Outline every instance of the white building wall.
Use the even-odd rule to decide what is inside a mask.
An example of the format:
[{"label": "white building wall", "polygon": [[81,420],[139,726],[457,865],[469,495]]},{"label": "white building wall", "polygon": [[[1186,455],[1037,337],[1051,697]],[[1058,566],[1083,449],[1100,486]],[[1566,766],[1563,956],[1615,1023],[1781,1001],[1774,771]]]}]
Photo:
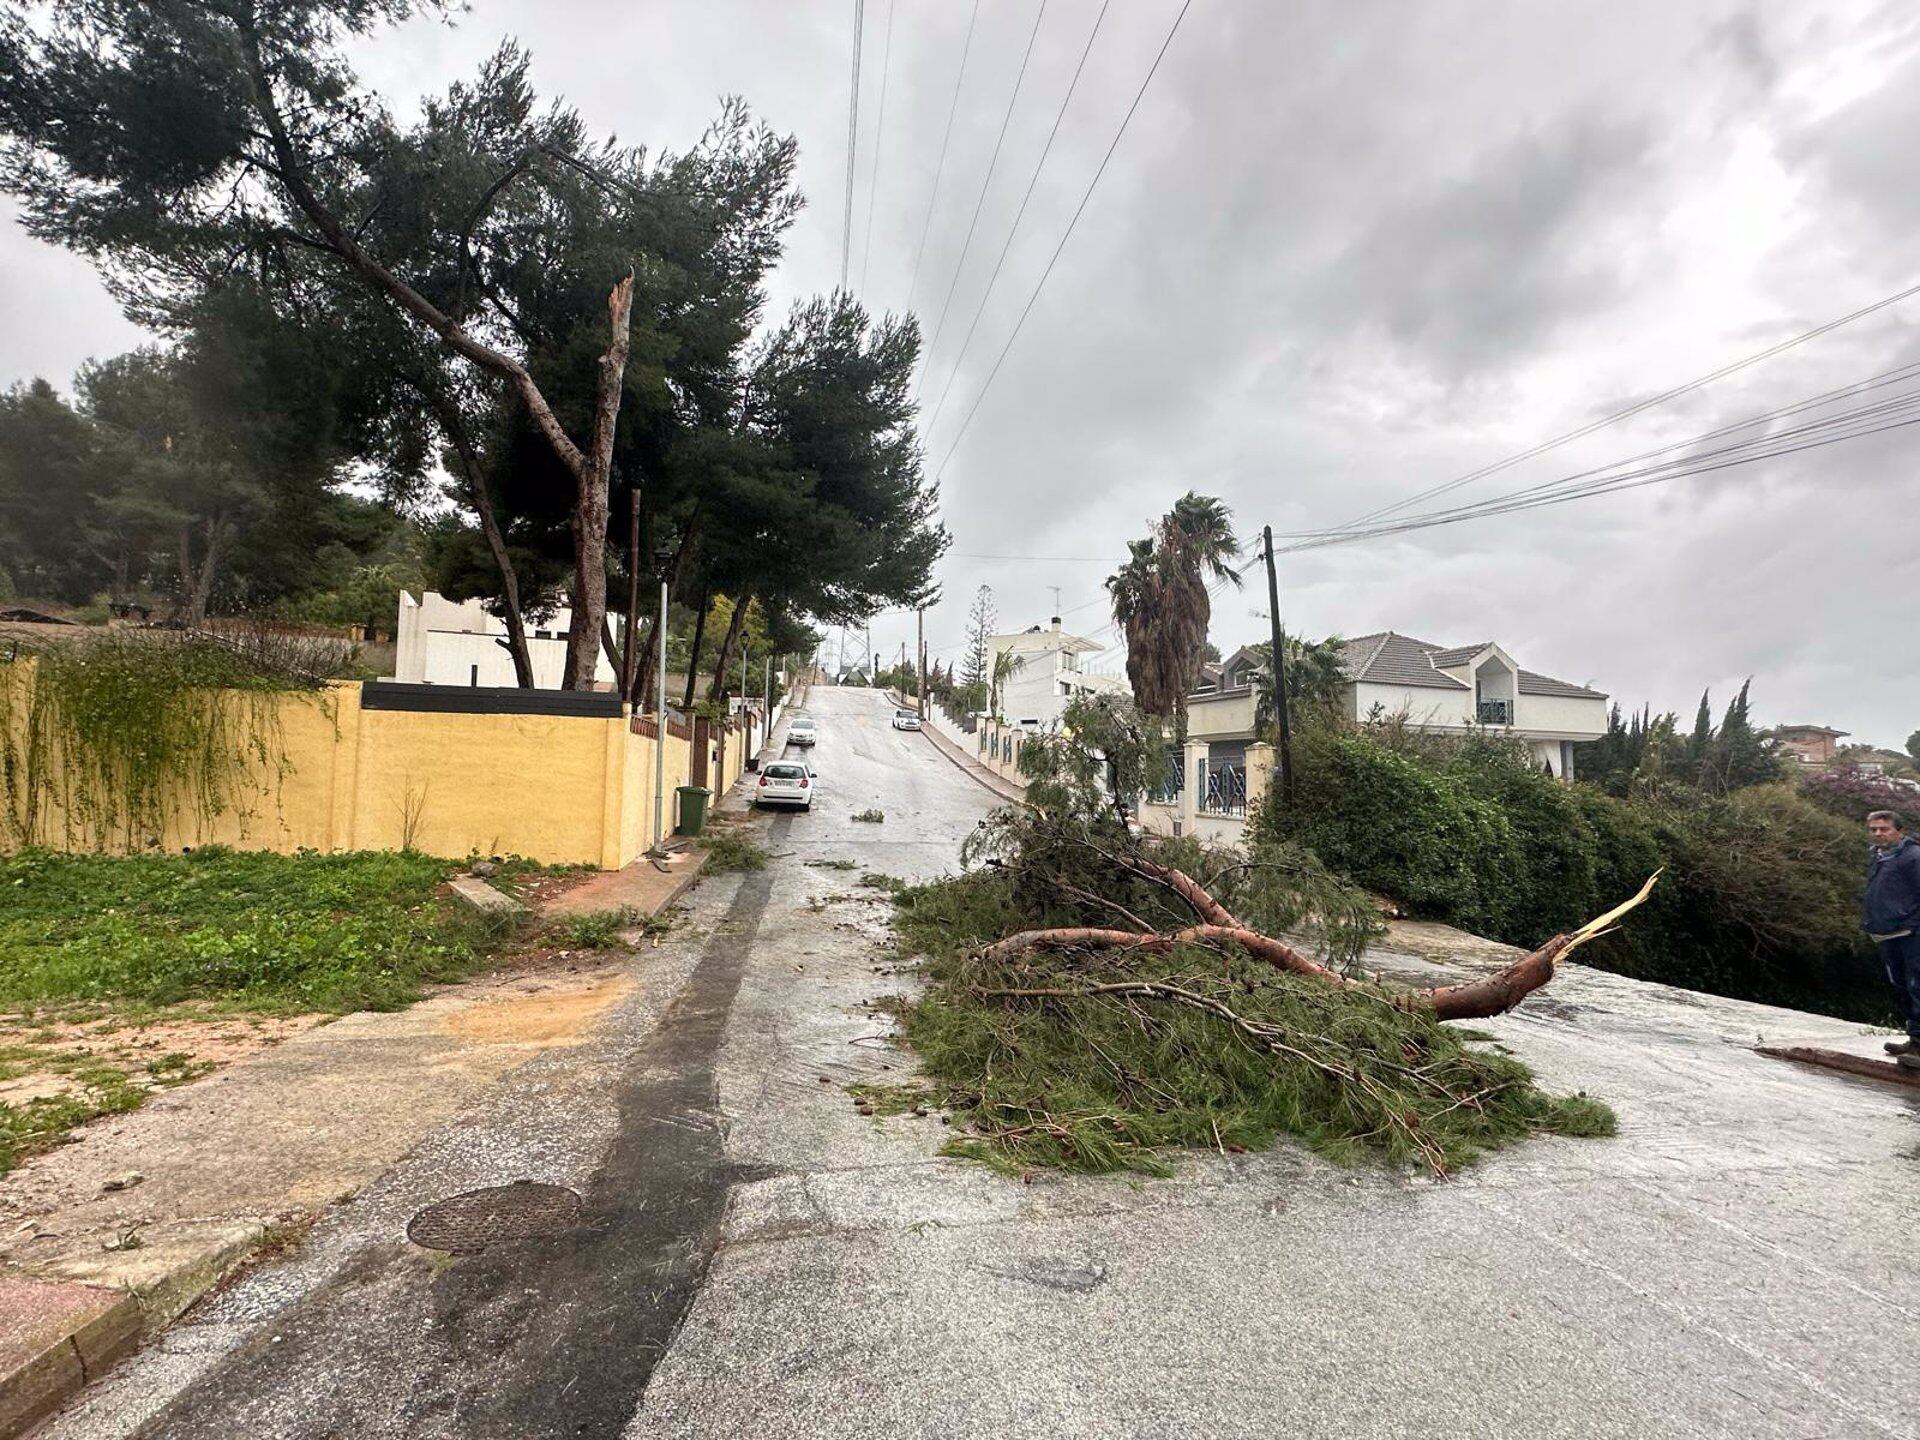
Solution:
[{"label": "white building wall", "polygon": [[1516,717],[1518,730],[1583,739],[1598,738],[1606,732],[1608,705],[1606,699],[1530,695],[1522,692],[1518,698]]},{"label": "white building wall", "polygon": [[1364,721],[1378,704],[1382,714],[1390,716],[1404,711],[1414,724],[1441,727],[1468,727],[1474,723],[1473,696],[1470,690],[1444,690],[1428,686],[1402,686],[1360,681],[1352,686],[1355,720]]},{"label": "white building wall", "polygon": [[[454,602],[429,590],[417,602],[407,592],[400,592],[396,630],[395,680],[453,686],[512,687],[518,684],[511,657],[502,642],[507,627],[478,601]],[[564,674],[570,611],[562,608],[536,628],[548,632],[550,639],[529,633],[528,646],[536,689],[559,689]],[[595,680],[610,685],[617,679],[602,647],[597,656]]]}]

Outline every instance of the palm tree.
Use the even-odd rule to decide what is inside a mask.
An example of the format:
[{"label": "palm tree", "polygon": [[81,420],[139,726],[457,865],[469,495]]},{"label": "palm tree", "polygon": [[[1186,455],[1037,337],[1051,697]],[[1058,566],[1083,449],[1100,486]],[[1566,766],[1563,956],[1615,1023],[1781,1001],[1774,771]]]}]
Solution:
[{"label": "palm tree", "polygon": [[995,652],[992,662],[990,682],[990,712],[996,720],[1005,720],[1000,710],[1006,682],[1025,668],[1026,658],[1015,654],[1009,650]]},{"label": "palm tree", "polygon": [[1187,695],[1197,680],[1204,657],[1211,612],[1208,578],[1238,586],[1242,576],[1229,562],[1239,553],[1227,508],[1220,500],[1188,491],[1154,527],[1148,539],[1129,542],[1129,560],[1107,581],[1115,620],[1128,643],[1127,673],[1137,706],[1146,713],[1174,719],[1177,740],[1185,740]]}]

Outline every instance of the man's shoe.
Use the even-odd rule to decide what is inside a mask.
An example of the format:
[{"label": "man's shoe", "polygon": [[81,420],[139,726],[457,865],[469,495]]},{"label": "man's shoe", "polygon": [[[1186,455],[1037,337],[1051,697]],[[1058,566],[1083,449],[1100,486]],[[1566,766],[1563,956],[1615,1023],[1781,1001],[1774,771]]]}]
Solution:
[{"label": "man's shoe", "polygon": [[1920,1054],[1920,1043],[1910,1038],[1902,1040],[1886,1042],[1884,1048],[1887,1053],[1896,1056],[1915,1054]]},{"label": "man's shoe", "polygon": [[1920,1072],[1920,1053],[1905,1053],[1897,1056],[1896,1061],[1900,1069],[1914,1072]]}]

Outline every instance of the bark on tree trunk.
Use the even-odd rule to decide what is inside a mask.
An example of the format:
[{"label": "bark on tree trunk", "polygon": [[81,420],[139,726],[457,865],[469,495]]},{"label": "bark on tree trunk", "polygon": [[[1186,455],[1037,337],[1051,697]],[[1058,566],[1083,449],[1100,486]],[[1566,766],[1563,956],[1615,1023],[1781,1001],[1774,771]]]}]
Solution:
[{"label": "bark on tree trunk", "polygon": [[206,546],[197,568],[192,557],[193,526],[190,522],[181,524],[178,536],[178,558],[181,591],[174,617],[187,628],[198,629],[204,626],[224,532],[223,518],[218,512],[201,523]]},{"label": "bark on tree trunk", "polygon": [[631,273],[615,286],[609,297],[610,345],[598,362],[596,405],[592,438],[577,477],[577,498],[571,521],[575,553],[575,569],[564,689],[592,689],[605,614],[607,576],[605,564],[610,466],[630,340],[633,277]]},{"label": "bark on tree trunk", "polygon": [[501,579],[504,622],[508,631],[502,642],[512,660],[518,688],[536,687],[517,579],[517,573],[508,550],[478,460],[465,429],[464,420],[450,404],[436,397],[429,397],[439,415],[442,429],[454,448],[468,497],[479,519],[485,540]]},{"label": "bark on tree trunk", "polygon": [[[1116,948],[1161,955],[1182,944],[1234,944],[1275,967],[1344,988],[1367,988],[1361,983],[1331,970],[1283,941],[1245,927],[1201,885],[1182,872],[1135,855],[1109,855],[1119,867],[1167,886],[1184,900],[1204,923],[1171,932],[1132,931],[1097,927],[1071,927],[1019,932],[992,943],[981,952],[984,958],[1001,961],[1035,949]],[[1635,897],[1569,935],[1560,935],[1498,972],[1464,984],[1387,993],[1384,998],[1398,1010],[1431,1012],[1439,1021],[1484,1018],[1504,1013],[1552,979],[1559,961],[1576,946],[1602,933],[1648,897],[1657,875]]]},{"label": "bark on tree trunk", "polygon": [[711,601],[711,586],[703,589],[696,619],[689,655],[683,699],[683,708],[691,708],[694,702],[696,681],[699,672],[700,656],[707,616]]},{"label": "bark on tree trunk", "polygon": [[736,597],[732,615],[716,661],[713,683],[708,696],[724,701],[729,692],[727,688],[728,674],[733,656],[733,648],[743,628],[746,614],[753,598],[749,594]]}]

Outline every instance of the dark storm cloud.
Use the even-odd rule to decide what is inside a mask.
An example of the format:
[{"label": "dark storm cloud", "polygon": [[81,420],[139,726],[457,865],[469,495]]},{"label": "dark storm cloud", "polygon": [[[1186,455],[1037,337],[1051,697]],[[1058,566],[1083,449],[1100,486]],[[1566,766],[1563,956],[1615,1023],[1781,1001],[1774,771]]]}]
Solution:
[{"label": "dark storm cloud", "polygon": [[[1045,621],[1057,585],[1071,625],[1101,627],[1105,564],[960,557],[1114,556],[1185,488],[1222,495],[1246,532],[1318,528],[1354,518],[1625,407],[1918,279],[1908,242],[1920,218],[1907,140],[1920,123],[1920,55],[1906,8],[1869,0],[1421,4],[1197,0],[942,481],[944,514],[957,539],[928,638],[950,650],[975,586],[990,583],[1009,627]],[[1920,504],[1919,428],[1596,501],[1288,557],[1283,605],[1290,623],[1311,634],[1393,627],[1447,641],[1497,636],[1529,666],[1682,711],[1752,674],[1763,718],[1823,721],[1896,742],[1920,720],[1920,624],[1884,624],[1873,600],[1920,587],[1911,535]],[[944,169],[937,163],[972,5],[868,0],[851,279],[872,309],[917,309],[931,332],[950,286],[954,300],[921,397],[930,414],[977,312],[980,326],[929,441],[930,465],[942,463],[1181,3],[1132,0],[1111,7],[998,285],[985,284],[1100,3],[1051,0],[964,270],[955,267],[1036,10],[1032,0],[982,2]],[[727,92],[802,141],[800,182],[811,201],[770,293],[769,316],[839,281],[851,6],[749,0],[624,4],[478,0],[458,26],[417,23],[364,47],[368,76],[396,96],[446,85],[513,33],[530,44],[537,84],[577,106],[593,128],[676,148],[691,142]],[[1689,437],[1918,355],[1910,304],[1462,490],[1448,500],[1480,499]],[[11,232],[0,245],[0,379],[54,372],[131,341],[81,264]],[[1217,606],[1217,637],[1228,647],[1260,633],[1257,595]],[[889,655],[913,634],[911,616],[879,616],[873,639]],[[884,130],[877,130],[888,8],[894,19]]]},{"label": "dark storm cloud", "polygon": [[1584,113],[1566,118],[1544,131],[1521,135],[1476,158],[1460,172],[1435,176],[1415,201],[1380,214],[1323,273],[1313,295],[1315,318],[1323,325],[1382,326],[1396,348],[1417,354],[1434,373],[1453,376],[1492,364],[1505,368],[1537,350],[1569,321],[1616,304],[1630,279],[1610,239],[1643,186],[1651,140],[1644,127]]}]

